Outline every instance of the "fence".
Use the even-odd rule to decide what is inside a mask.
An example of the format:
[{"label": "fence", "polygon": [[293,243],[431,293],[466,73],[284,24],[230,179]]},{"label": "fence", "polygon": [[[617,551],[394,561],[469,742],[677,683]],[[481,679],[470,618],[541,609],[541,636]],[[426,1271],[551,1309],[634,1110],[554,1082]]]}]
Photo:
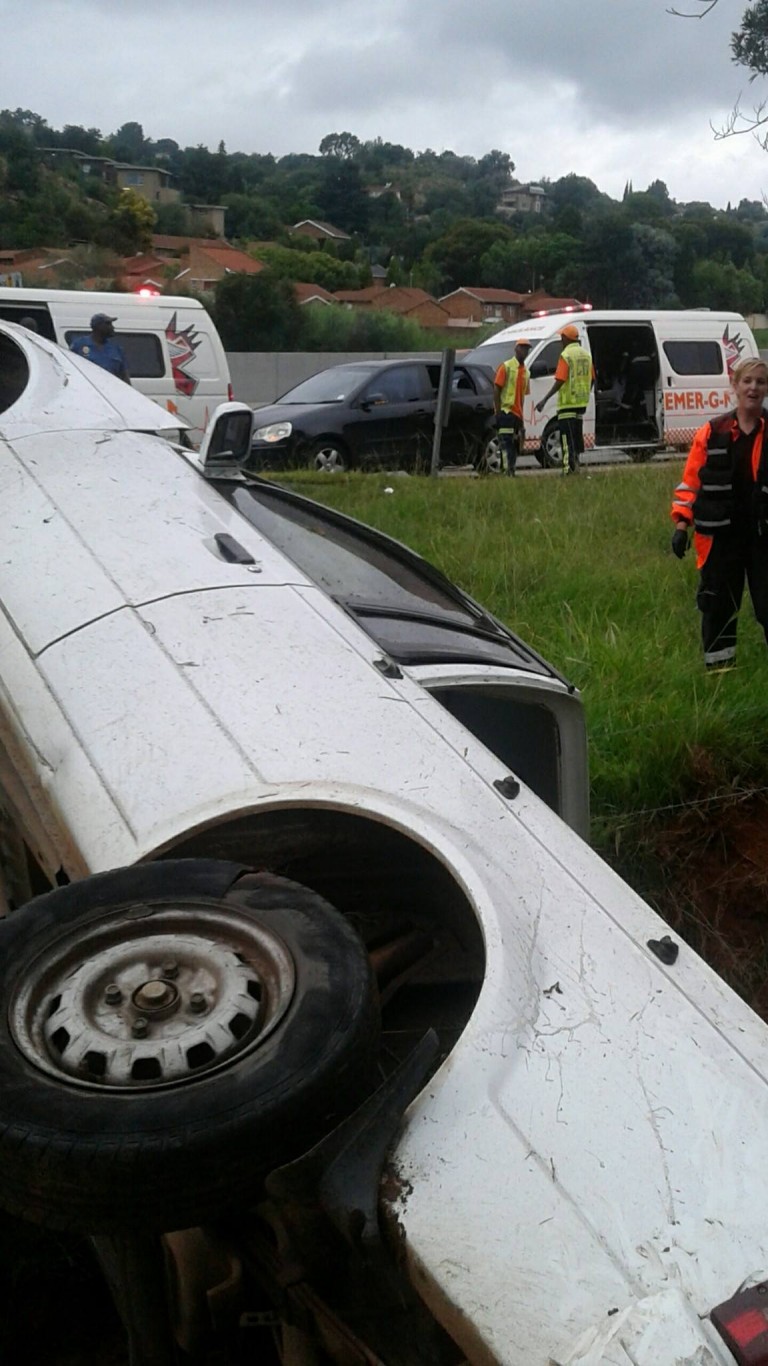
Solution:
[{"label": "fence", "polygon": [[391,352],[308,352],[228,353],[228,359],[235,398],[254,406],[270,403],[301,381],[331,366],[348,362],[383,359],[418,358],[440,360],[441,352]]}]

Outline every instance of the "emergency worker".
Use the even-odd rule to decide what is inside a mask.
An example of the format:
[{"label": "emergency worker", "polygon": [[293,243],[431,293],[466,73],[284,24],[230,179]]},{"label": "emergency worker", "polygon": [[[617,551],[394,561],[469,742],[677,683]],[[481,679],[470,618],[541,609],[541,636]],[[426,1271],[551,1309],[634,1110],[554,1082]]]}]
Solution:
[{"label": "emergency worker", "polygon": [[674,493],[671,514],[676,526],[672,539],[672,551],[681,560],[687,549],[692,526],[700,576],[696,600],[701,616],[702,639],[706,669],[721,672],[734,666],[738,616],[746,578],[756,618],[768,637],[768,415],[763,407],[768,391],[768,368],[762,360],[744,358],[735,365],[731,377],[736,409],[711,420],[696,432],[681,480]]},{"label": "emergency worker", "polygon": [[70,345],[70,351],[87,359],[129,384],[131,383],[123,350],[119,343],[114,340],[114,325],[115,318],[103,313],[96,313],[90,320],[91,334],[74,337]]},{"label": "emergency worker", "polygon": [[494,378],[494,404],[497,420],[497,426],[506,463],[506,473],[511,476],[515,476],[517,459],[523,451],[525,436],[523,413],[523,400],[530,390],[530,377],[525,362],[532,343],[526,338],[519,338],[516,343],[513,357],[501,363]]},{"label": "emergency worker", "polygon": [[584,451],[583,420],[595,376],[590,354],[580,345],[578,328],[573,324],[568,324],[559,331],[562,347],[551,389],[536,406],[537,411],[541,412],[550,398],[557,393],[557,423],[561,445],[564,474],[578,472],[580,459]]}]

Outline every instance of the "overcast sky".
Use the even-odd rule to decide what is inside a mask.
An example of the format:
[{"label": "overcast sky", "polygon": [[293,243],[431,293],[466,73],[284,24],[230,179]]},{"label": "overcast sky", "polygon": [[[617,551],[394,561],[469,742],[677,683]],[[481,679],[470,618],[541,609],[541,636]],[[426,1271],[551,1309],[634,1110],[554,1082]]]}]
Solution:
[{"label": "overcast sky", "polygon": [[225,144],[228,152],[315,152],[325,133],[349,130],[363,140],[378,136],[420,150],[429,147],[478,157],[495,147],[510,153],[521,182],[577,172],[617,199],[629,179],[637,190],[661,177],[676,201],[705,200],[719,207],[768,194],[768,155],[748,136],[716,142],[710,125],[722,126],[739,94],[746,109],[768,93],[730,60],[729,35],[739,22],[747,0],[722,0],[707,18],[683,20],[668,14],[669,5],[696,12],[700,0],[506,0],[238,0],[131,0],[108,6],[101,0],[0,0],[0,107],[32,109],[57,129],[68,123],[95,126],[108,135],[129,119],[142,123],[146,137],[172,137],[183,146]]}]

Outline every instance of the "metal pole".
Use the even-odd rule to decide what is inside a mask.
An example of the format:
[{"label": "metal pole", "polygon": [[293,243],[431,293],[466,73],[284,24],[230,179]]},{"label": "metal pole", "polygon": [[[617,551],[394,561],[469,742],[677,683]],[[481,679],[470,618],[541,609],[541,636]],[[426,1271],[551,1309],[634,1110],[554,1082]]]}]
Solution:
[{"label": "metal pole", "polygon": [[434,422],[433,445],[430,473],[433,477],[438,474],[440,467],[440,454],[443,428],[448,425],[450,417],[450,407],[455,356],[455,349],[448,349],[443,350]]}]

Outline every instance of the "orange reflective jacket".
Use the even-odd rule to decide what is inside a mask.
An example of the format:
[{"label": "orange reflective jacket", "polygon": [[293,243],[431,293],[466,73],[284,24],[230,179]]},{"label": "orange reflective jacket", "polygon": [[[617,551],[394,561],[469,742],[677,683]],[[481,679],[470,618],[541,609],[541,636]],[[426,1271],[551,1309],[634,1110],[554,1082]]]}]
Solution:
[{"label": "orange reflective jacket", "polygon": [[[674,491],[671,509],[671,517],[676,522],[683,521],[689,526],[694,526],[694,505],[701,490],[701,473],[707,461],[709,441],[713,430],[712,423],[707,423],[697,431],[686,461],[682,479]],[[757,480],[762,454],[766,420],[764,416],[755,430],[751,453],[751,467],[753,480]],[[712,545],[712,536],[695,530],[694,541],[697,558],[697,567],[701,568],[706,561]],[[730,418],[730,436],[738,436],[739,429],[735,413]]]}]

